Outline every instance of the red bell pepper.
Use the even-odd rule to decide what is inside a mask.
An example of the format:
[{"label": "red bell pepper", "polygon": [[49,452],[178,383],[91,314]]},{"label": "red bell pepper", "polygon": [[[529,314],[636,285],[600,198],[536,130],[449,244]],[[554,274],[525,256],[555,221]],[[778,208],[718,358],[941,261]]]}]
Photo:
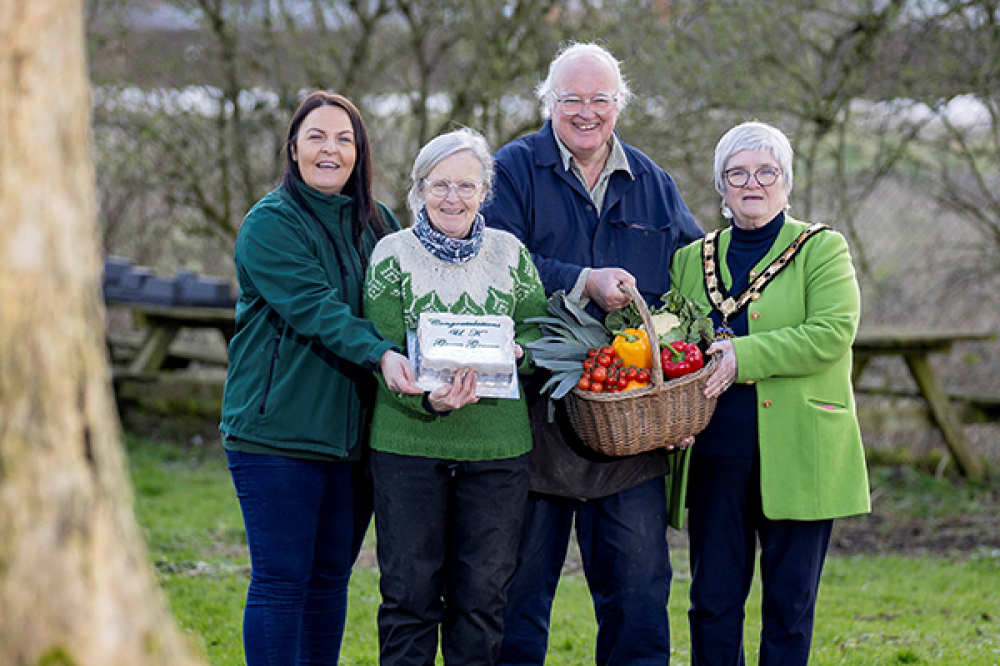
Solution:
[{"label": "red bell pepper", "polygon": [[695,344],[679,340],[661,349],[661,360],[664,376],[668,379],[674,379],[691,373],[703,367],[704,359],[700,350]]}]

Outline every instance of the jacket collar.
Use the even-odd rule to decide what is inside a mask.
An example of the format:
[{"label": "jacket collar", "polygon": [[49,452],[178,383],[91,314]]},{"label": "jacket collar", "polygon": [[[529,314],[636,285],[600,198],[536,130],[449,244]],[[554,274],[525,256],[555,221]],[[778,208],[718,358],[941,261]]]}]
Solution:
[{"label": "jacket collar", "polygon": [[[582,196],[589,200],[590,196],[578,178],[565,168],[550,118],[544,124],[537,134],[538,139],[534,151],[534,161],[537,168],[550,168],[570,187]],[[615,174],[609,183],[605,197],[604,210],[608,210],[619,201],[623,192],[632,186],[637,178],[647,171],[645,167],[632,153],[632,149],[618,139],[627,160],[631,174],[631,178],[626,174]]]}]

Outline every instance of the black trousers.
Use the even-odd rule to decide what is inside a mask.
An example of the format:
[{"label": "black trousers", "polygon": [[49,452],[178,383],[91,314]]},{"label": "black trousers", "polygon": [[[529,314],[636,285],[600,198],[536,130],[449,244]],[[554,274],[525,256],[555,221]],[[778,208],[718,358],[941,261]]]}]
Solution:
[{"label": "black trousers", "polygon": [[447,665],[462,666],[490,665],[495,663],[503,635],[504,589],[514,570],[528,489],[527,456],[501,460],[466,462],[406,456],[374,451],[371,460],[375,494],[375,517],[382,602],[377,613],[381,665],[433,666],[437,652],[439,628],[442,654]]},{"label": "black trousers", "polygon": [[745,662],[743,639],[745,607],[754,572],[756,550],[759,541],[762,591],[762,629],[759,662],[762,666],[804,666],[808,662],[820,577],[832,530],[832,520],[811,521],[771,520],[762,515],[758,459],[702,455],[692,451],[688,491],[690,550],[692,577],[689,617],[693,666],[742,666]]}]

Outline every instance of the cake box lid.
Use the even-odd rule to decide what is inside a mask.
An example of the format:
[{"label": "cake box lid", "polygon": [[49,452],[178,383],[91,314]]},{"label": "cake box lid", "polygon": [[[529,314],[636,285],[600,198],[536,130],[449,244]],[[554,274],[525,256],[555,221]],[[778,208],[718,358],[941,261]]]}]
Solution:
[{"label": "cake box lid", "polygon": [[514,324],[510,317],[502,315],[485,315],[424,312],[420,314],[417,330],[407,332],[408,353],[417,376],[417,386],[429,392],[452,381],[456,370],[469,367],[476,372],[477,392],[478,397],[517,398],[519,394],[514,349]]}]

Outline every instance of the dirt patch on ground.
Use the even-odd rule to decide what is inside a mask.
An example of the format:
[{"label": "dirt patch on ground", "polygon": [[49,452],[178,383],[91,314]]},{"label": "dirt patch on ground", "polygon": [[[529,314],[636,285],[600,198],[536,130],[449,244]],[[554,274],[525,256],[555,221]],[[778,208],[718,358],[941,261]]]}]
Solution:
[{"label": "dirt patch on ground", "polygon": [[982,511],[974,514],[929,518],[902,517],[880,514],[877,509],[871,515],[842,519],[836,522],[830,552],[839,555],[895,553],[918,556],[963,556],[978,553],[1000,558],[1000,505],[994,504],[993,508],[983,507]]}]

